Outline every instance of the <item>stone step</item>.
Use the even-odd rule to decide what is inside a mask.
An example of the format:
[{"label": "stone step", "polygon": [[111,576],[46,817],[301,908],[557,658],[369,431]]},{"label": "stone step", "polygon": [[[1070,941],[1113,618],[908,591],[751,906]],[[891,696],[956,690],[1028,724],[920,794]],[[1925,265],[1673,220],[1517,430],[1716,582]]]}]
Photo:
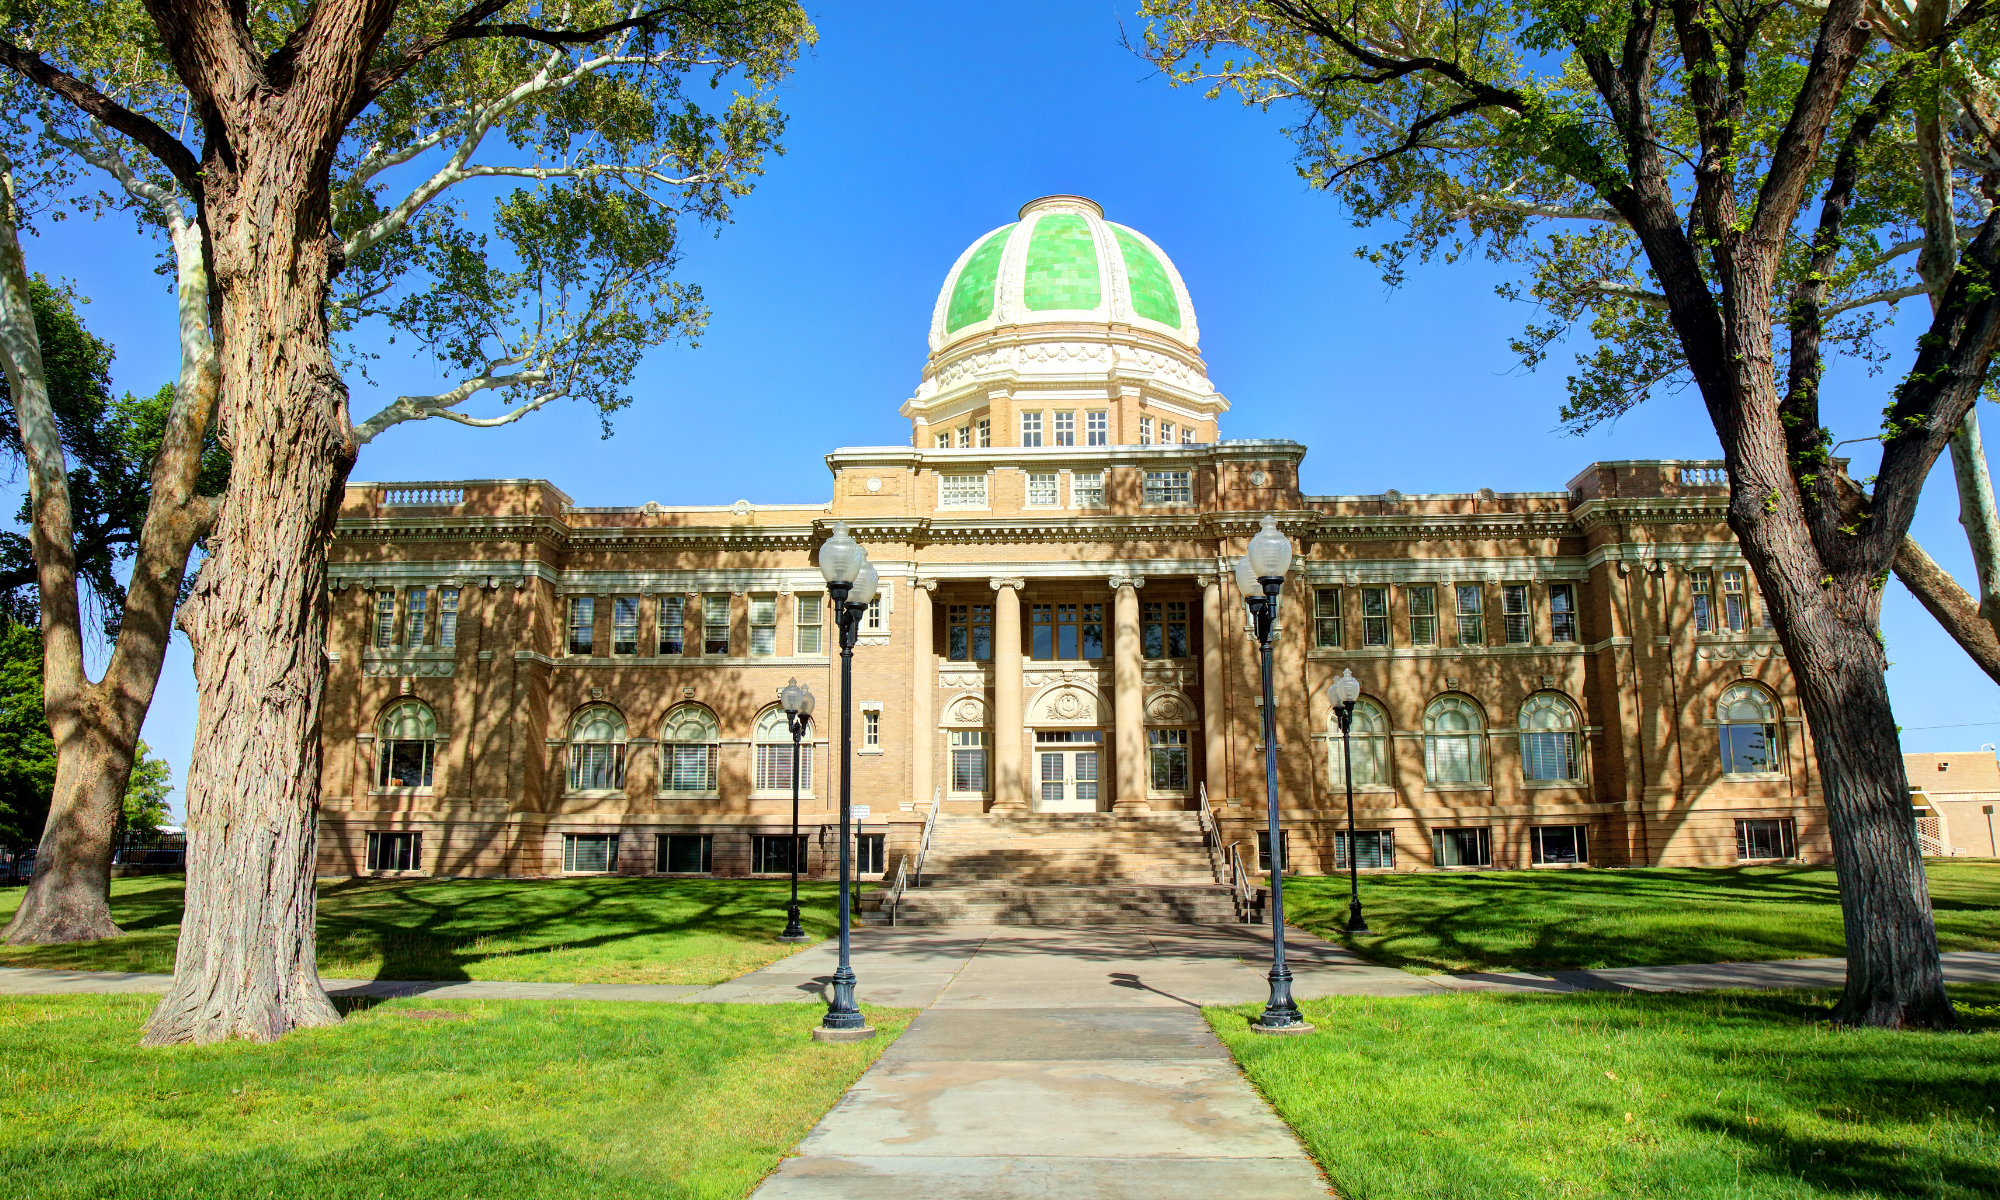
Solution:
[{"label": "stone step", "polygon": [[[940,888],[906,892],[893,915],[897,925],[1002,924],[1092,925],[1099,924],[1232,923],[1239,919],[1229,890],[1213,886],[1113,886],[985,887]],[[862,896],[857,908],[862,924],[887,924],[891,915],[884,904],[886,893],[877,890]]]}]

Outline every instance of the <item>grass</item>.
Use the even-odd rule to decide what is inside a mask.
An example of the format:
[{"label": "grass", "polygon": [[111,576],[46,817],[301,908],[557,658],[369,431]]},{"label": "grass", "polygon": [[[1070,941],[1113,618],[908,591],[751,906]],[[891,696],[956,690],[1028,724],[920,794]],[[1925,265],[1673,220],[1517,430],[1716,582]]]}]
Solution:
[{"label": "grass", "polygon": [[15,1192],[49,1200],[178,1197],[359,1198],[742,1197],[776,1165],[912,1017],[911,1010],[867,1010],[883,1037],[850,1046],[809,1042],[817,1006],[395,1000],[354,1012],[341,1026],[296,1032],[275,1043],[144,1049],[136,1044],[151,996],[0,998],[0,1176],[17,1181]]},{"label": "grass", "polygon": [[[1498,970],[1548,970],[1844,956],[1845,949],[1835,873],[1822,867],[1746,867],[1742,868],[1525,871],[1361,876],[1361,899],[1373,934],[1348,936],[1341,931],[1349,909],[1346,877],[1286,877],[1286,919],[1379,962],[1423,973]],[[1944,950],[2000,950],[2000,861],[1927,863],[1940,946]]]},{"label": "grass", "polygon": [[[556,880],[350,880],[321,885],[318,930],[320,971],[328,978],[696,984],[719,983],[793,953],[799,946],[775,940],[783,925],[788,883],[780,881],[592,877]],[[182,877],[156,876],[112,881],[113,916],[128,934],[119,938],[57,946],[0,946],[0,966],[171,973],[182,908]],[[835,929],[834,884],[801,884],[802,923],[814,938],[831,936]],[[10,917],[25,889],[0,890],[0,924]]]},{"label": "grass", "polygon": [[1402,999],[1342,998],[1301,1003],[1316,1033],[1294,1038],[1264,1037],[1245,1030],[1259,1006],[1208,1010],[1209,1020],[1252,1079],[1301,1137],[1345,1200],[1673,1196],[1677,1200],[1805,1200],[1908,1196],[1972,1200],[2000,1195],[2000,985],[1952,989],[1968,1025],[1983,1032],[1936,1034],[1834,1029],[1823,1022],[1833,997],[1814,993],[1667,995],[1592,993],[1534,996],[1481,993]]}]

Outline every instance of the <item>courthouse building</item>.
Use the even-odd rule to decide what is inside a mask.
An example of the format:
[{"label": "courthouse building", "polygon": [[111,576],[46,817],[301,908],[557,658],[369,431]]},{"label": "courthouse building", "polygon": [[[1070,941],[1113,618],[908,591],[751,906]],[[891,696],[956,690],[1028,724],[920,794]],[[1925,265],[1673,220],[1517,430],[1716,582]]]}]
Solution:
[{"label": "courthouse building", "polygon": [[1072,822],[1114,851],[1122,831],[1185,820],[1205,802],[1246,862],[1267,836],[1257,655],[1230,567],[1263,515],[1274,515],[1299,552],[1286,582],[1275,661],[1282,820],[1294,869],[1312,874],[1345,866],[1345,777],[1326,685],[1350,668],[1365,690],[1353,717],[1354,852],[1368,869],[1686,865],[1829,857],[1816,768],[1786,661],[1726,520],[1727,486],[1718,463],[1594,462],[1551,491],[1303,495],[1299,442],[1225,438],[1229,404],[1209,379],[1191,295],[1163,249],[1078,196],[1053,196],[972,242],[947,273],[929,323],[929,355],[902,412],[912,425],[909,445],[833,449],[814,504],[575,506],[557,480],[350,483],[333,544],[321,872],[407,871],[452,875],[771,874],[788,866],[792,756],[777,691],[796,676],[821,702],[800,766],[809,870],[831,870],[837,792],[837,638],[814,553],[839,520],[865,545],[882,578],[855,651],[854,780],[864,873],[893,872],[936,805],[964,841],[982,826]]}]

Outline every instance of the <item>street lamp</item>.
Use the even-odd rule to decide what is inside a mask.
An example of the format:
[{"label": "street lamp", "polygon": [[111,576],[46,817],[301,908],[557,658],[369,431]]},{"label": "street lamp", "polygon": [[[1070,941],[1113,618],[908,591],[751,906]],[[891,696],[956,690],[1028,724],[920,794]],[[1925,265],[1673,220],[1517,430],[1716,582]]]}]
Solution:
[{"label": "street lamp", "polygon": [[862,617],[877,594],[877,570],[868,562],[865,550],[848,534],[845,522],[835,522],[831,536],[820,547],[818,562],[834,605],[841,653],[840,728],[840,851],[838,961],[827,1011],[812,1036],[816,1041],[863,1041],[876,1035],[854,1003],[855,977],[850,964],[850,931],[852,723],[852,659]]},{"label": "street lamp", "polygon": [[1273,686],[1272,637],[1284,575],[1294,558],[1290,541],[1278,531],[1275,517],[1266,516],[1235,566],[1236,580],[1250,613],[1261,656],[1262,684],[1262,727],[1265,755],[1268,836],[1271,879],[1272,965],[1269,973],[1270,993],[1265,1010],[1250,1027],[1257,1032],[1276,1034],[1309,1033],[1313,1028],[1303,1020],[1291,993],[1292,975],[1284,960],[1283,886],[1285,860],[1277,784],[1276,728]]},{"label": "street lamp", "polygon": [[1354,823],[1351,745],[1351,723],[1353,710],[1360,696],[1361,686],[1350,669],[1344,669],[1341,675],[1330,684],[1328,692],[1343,737],[1343,758],[1347,808],[1347,854],[1350,871],[1350,911],[1345,930],[1350,933],[1369,933],[1358,896],[1358,871]]},{"label": "street lamp", "polygon": [[808,939],[801,925],[798,897],[798,882],[800,866],[799,808],[801,769],[800,757],[802,737],[810,725],[815,698],[807,686],[800,685],[794,676],[781,691],[781,703],[786,716],[793,743],[792,770],[792,837],[788,857],[791,873],[791,893],[787,911],[788,921],[780,940],[803,941]]}]

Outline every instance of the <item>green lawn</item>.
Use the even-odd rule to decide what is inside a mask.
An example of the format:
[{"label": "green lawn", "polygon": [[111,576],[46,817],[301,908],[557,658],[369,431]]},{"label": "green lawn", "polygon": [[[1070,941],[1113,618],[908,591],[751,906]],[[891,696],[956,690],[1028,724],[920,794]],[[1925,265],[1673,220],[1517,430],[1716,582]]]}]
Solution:
[{"label": "green lawn", "polygon": [[1664,995],[1589,993],[1545,997],[1482,993],[1403,999],[1342,998],[1301,1003],[1317,1033],[1287,1038],[1259,1036],[1244,1028],[1259,1006],[1208,1010],[1209,1020],[1252,1079],[1299,1134],[1345,1200],[1540,1198],[1671,1196],[1678,1200],[1855,1200],[1899,1195],[1962,1200],[2000,1196],[2000,987],[1952,989],[1972,1032],[1948,1034],[1836,1031],[1823,1022],[1833,998],[1807,993]]},{"label": "green lawn", "polygon": [[[1348,882],[1344,876],[1286,878],[1286,919],[1377,961],[1421,972],[1587,968],[1843,956],[1845,949],[1834,872],[1823,867],[1747,867],[1743,868],[1526,871],[1363,875],[1360,882],[1364,912],[1374,933],[1350,938],[1341,931],[1348,913]],[[1945,950],[2000,950],[2000,861],[1928,863],[1940,946]]]},{"label": "green lawn", "polygon": [[[328,978],[707,984],[721,982],[795,952],[797,945],[779,942],[789,884],[773,881],[594,877],[556,880],[352,880],[321,885],[318,965]],[[113,913],[127,937],[61,946],[0,946],[0,966],[170,973],[181,916],[182,878],[162,875],[113,881]],[[834,884],[801,885],[803,924],[816,939],[835,932]],[[25,889],[0,889],[0,923],[9,918]]]},{"label": "green lawn", "polygon": [[174,1197],[365,1198],[743,1197],[791,1149],[914,1014],[906,1010],[867,1010],[883,1036],[859,1045],[825,1045],[807,1040],[821,1013],[817,1006],[398,1000],[356,1012],[338,1027],[295,1032],[275,1043],[139,1049],[139,1030],[155,999],[142,996],[0,997],[0,1176],[13,1181],[12,1194],[53,1200]]}]

